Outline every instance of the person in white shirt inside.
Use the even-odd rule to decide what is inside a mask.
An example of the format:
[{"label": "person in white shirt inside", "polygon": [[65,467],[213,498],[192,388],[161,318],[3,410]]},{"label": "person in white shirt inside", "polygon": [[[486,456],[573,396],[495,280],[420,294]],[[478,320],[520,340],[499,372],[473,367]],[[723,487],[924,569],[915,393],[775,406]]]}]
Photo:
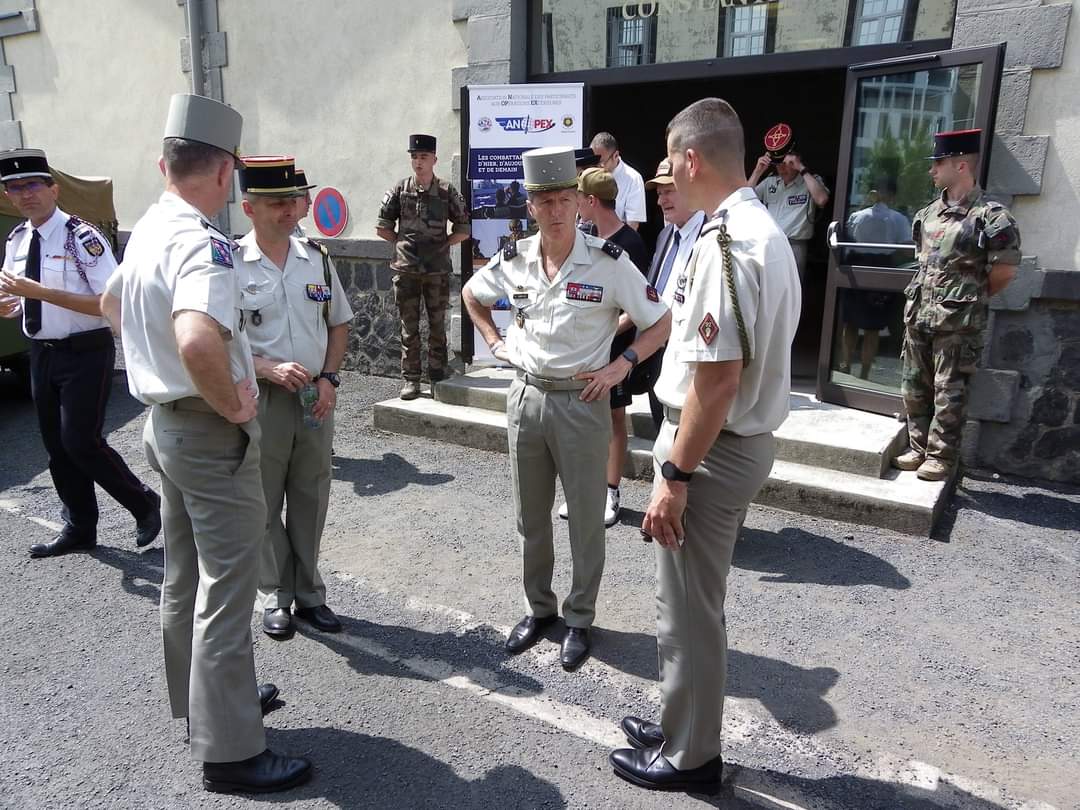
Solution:
[{"label": "person in white shirt inside", "polygon": [[644,182],[641,174],[621,158],[617,141],[611,133],[599,132],[591,141],[590,148],[600,159],[599,165],[615,178],[618,188],[615,211],[618,217],[636,231],[647,218],[645,204]]}]

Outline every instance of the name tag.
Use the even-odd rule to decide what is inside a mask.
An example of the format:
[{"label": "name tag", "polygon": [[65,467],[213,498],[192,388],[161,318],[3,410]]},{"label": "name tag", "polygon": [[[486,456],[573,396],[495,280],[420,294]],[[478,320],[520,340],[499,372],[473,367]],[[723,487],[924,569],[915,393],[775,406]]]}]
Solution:
[{"label": "name tag", "polygon": [[566,284],[566,299],[580,301],[596,303],[602,302],[603,290],[603,286],[591,285],[571,282]]},{"label": "name tag", "polygon": [[514,292],[513,297],[514,301],[525,301],[529,300],[530,294],[527,292]]},{"label": "name tag", "polygon": [[805,205],[808,200],[808,194],[794,194],[788,196],[787,201],[788,205],[797,206]]},{"label": "name tag", "polygon": [[306,284],[306,295],[311,300],[319,303],[323,303],[331,301],[332,295],[331,289],[328,285],[314,284]]}]

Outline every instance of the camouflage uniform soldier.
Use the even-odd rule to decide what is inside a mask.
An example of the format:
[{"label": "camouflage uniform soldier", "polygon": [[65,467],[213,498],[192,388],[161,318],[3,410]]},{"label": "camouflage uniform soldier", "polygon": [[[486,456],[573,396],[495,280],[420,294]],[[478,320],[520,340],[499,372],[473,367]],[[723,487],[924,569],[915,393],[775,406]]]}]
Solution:
[{"label": "camouflage uniform soldier", "polygon": [[912,229],[920,268],[906,290],[905,335],[901,391],[906,408],[910,448],[892,462],[901,470],[917,470],[919,479],[944,480],[955,472],[970,376],[974,372],[987,319],[988,299],[1006,286],[1014,276],[1020,260],[1020,236],[1017,224],[1006,207],[988,199],[975,181],[981,129],[936,134],[930,172],[936,187],[943,189],[941,197],[916,214]]},{"label": "camouflage uniform soldier", "polygon": [[[395,258],[393,262],[395,295],[401,321],[402,373],[405,383],[401,393],[401,399],[414,399],[419,396],[421,371],[420,303],[423,298],[429,322],[428,374],[433,384],[444,378],[447,361],[447,343],[445,317],[449,302],[450,247],[469,238],[470,232],[468,212],[462,196],[450,183],[434,176],[436,140],[432,135],[413,134],[409,140],[409,151],[414,175],[400,181],[383,196],[376,230],[380,237],[395,243]],[[446,231],[447,220],[452,224],[451,234]]]}]

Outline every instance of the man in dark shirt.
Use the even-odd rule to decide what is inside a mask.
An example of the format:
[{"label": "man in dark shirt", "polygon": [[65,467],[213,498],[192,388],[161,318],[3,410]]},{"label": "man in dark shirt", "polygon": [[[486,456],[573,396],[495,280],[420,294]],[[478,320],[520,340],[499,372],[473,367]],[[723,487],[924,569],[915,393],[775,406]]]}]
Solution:
[{"label": "man in dark shirt", "polygon": [[[620,220],[615,210],[618,187],[613,176],[602,168],[586,168],[578,177],[579,219],[594,223],[597,235],[620,247],[643,275],[647,275],[650,257],[644,241],[637,231]],[[610,398],[613,431],[609,447],[607,470],[608,491],[604,516],[605,526],[610,527],[617,521],[620,509],[620,486],[622,470],[627,449],[626,408],[632,401],[632,395],[620,384],[611,389]],[[611,347],[611,359],[617,358],[634,342],[636,331],[626,314],[620,317],[618,330]],[[560,507],[559,514],[562,519],[568,519],[568,510],[565,503]]]}]

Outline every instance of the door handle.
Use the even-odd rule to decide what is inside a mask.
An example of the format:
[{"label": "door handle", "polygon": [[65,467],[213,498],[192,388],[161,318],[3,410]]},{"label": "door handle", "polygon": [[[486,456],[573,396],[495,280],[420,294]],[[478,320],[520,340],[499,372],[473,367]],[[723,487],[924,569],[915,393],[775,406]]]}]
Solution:
[{"label": "door handle", "polygon": [[916,246],[912,244],[874,243],[852,242],[844,242],[838,241],[837,234],[839,223],[835,221],[828,226],[827,235],[828,246],[834,251],[841,248],[903,250],[908,250],[915,252]]}]

